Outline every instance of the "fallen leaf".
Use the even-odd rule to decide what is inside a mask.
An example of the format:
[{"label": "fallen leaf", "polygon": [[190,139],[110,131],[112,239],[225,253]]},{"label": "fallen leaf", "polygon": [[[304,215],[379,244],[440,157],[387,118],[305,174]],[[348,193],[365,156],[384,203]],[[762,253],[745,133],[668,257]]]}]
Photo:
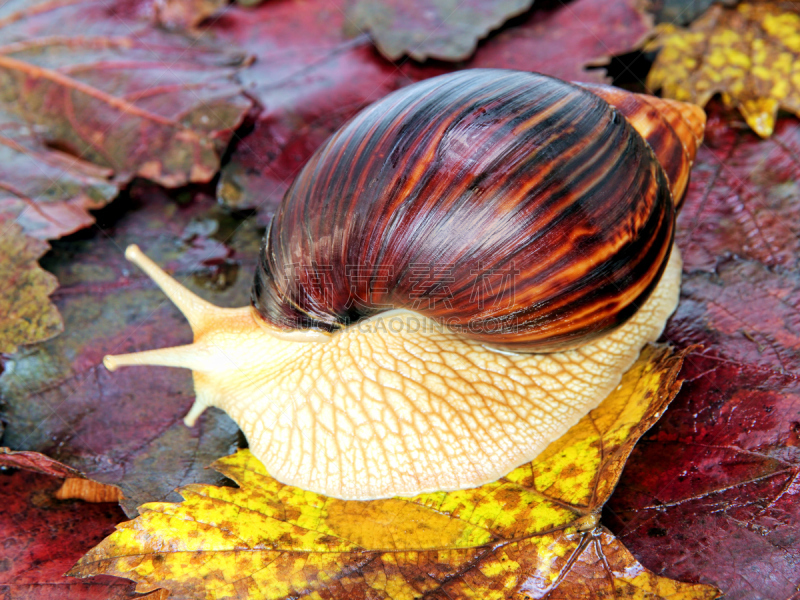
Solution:
[{"label": "fallen leaf", "polygon": [[626,471],[604,519],[640,560],[661,575],[717,585],[731,599],[791,598],[796,594],[800,567],[800,451],[800,394],[796,374],[782,374],[712,356],[689,355],[684,373],[687,378],[683,392],[655,431],[642,441]]},{"label": "fallen leaf", "polygon": [[49,296],[58,286],[57,279],[38,265],[37,261],[49,248],[48,243],[26,236],[20,226],[12,222],[0,220],[0,256],[5,257],[0,262],[0,332],[0,353],[13,353],[19,345],[42,341],[53,337],[63,331],[63,322],[57,309],[50,301]]},{"label": "fallen leaf", "polygon": [[763,138],[772,135],[779,107],[800,116],[800,15],[796,3],[778,0],[740,4],[734,8],[714,5],[687,29],[661,24],[657,38],[648,45],[648,49],[661,49],[647,77],[647,88],[661,91],[667,97],[688,101],[704,106],[718,92],[727,104],[738,108],[751,128]]},{"label": "fallen leaf", "polygon": [[348,39],[345,33],[344,3],[338,0],[293,0],[284,2],[267,2],[255,9],[231,8],[209,28],[222,40],[244,49],[257,58],[254,64],[239,75],[243,86],[262,108],[250,134],[236,143],[229,163],[224,166],[216,193],[227,206],[237,209],[262,208],[266,218],[274,210],[294,177],[318,146],[347,120],[367,105],[394,90],[413,81],[394,65],[377,55],[367,34]]},{"label": "fallen leaf", "polygon": [[397,60],[406,55],[418,61],[423,61],[429,58],[450,61],[464,61],[474,53],[478,42],[509,19],[523,13],[531,7],[533,0],[505,0],[489,3],[477,1],[454,2],[450,0],[384,0],[374,1],[360,0],[348,8],[346,15],[355,27],[369,31],[379,51],[390,60]]},{"label": "fallen leaf", "polygon": [[[256,63],[239,74],[247,90],[263,107],[250,134],[236,143],[229,163],[223,168],[217,192],[222,202],[233,208],[261,208],[264,223],[277,206],[292,180],[313,153],[337,128],[367,105],[399,87],[452,70],[450,66],[439,64],[390,63],[374,51],[368,35],[347,36],[353,28],[345,17],[345,0],[289,0],[282,2],[267,2],[255,10],[231,8],[209,27],[217,36],[257,57]],[[652,28],[652,18],[639,9],[636,0],[577,0],[551,9],[529,11],[517,24],[482,42],[472,60],[458,67],[507,68],[540,72],[569,80],[609,82],[604,70],[586,70],[587,65],[606,65],[612,55],[632,50]]]},{"label": "fallen leaf", "polygon": [[139,592],[164,586],[173,598],[281,598],[285,597],[380,598],[446,597],[451,598],[597,598],[621,595],[642,598],[715,598],[716,589],[661,579],[643,569],[599,523],[596,516],[615,485],[625,460],[639,436],[659,417],[680,385],[674,380],[682,359],[664,348],[648,347],[612,395],[534,460],[495,482],[474,489],[362,502],[337,500],[278,483],[268,475],[261,464],[246,450],[217,461],[214,467],[238,483],[240,488],[193,485],[182,488],[183,503],[153,503],[141,507],[141,517],[119,525],[117,531],[81,559],[70,574],[82,576],[106,573],[135,579]]},{"label": "fallen leaf", "polygon": [[681,345],[704,344],[706,348],[737,362],[791,372],[800,372],[800,314],[796,292],[799,286],[797,268],[800,261],[800,151],[800,125],[793,119],[779,120],[774,137],[762,139],[745,130],[731,128],[719,121],[719,110],[712,109],[707,143],[698,154],[686,202],[678,220],[677,240],[682,250],[685,271],[681,301],[668,329],[671,340]]},{"label": "fallen leaf", "polygon": [[[111,532],[115,524],[124,519],[124,515],[117,505],[112,503],[90,504],[75,500],[60,501],[54,497],[61,481],[44,473],[11,468],[0,468],[0,496],[2,503],[0,514],[0,530],[2,537],[0,548],[0,597],[15,600],[126,600],[142,597],[134,594],[133,585],[122,579],[106,576],[82,580],[63,575],[83,553]],[[34,464],[42,460],[28,458]]]},{"label": "fallen leaf", "polygon": [[524,23],[502,31],[484,43],[468,66],[476,68],[505,68],[539,72],[569,81],[604,83],[612,82],[605,70],[600,68],[609,64],[612,56],[627,53],[640,44],[653,29],[653,17],[642,10],[642,4],[636,0],[577,0],[573,2],[554,2],[555,7],[532,11]]},{"label": "fallen leaf", "polygon": [[27,235],[43,240],[55,239],[91,225],[94,221],[88,210],[101,208],[118,194],[118,183],[112,180],[113,172],[46,146],[43,140],[34,135],[31,127],[0,107],[0,220],[16,219]]},{"label": "fallen leaf", "polygon": [[797,224],[791,217],[797,210],[798,156],[793,149],[800,140],[800,124],[794,119],[780,119],[773,137],[762,141],[754,133],[725,125],[716,106],[710,112],[709,146],[699,153],[694,172],[701,176],[691,185],[679,222],[678,241],[686,260],[681,300],[664,336],[679,347],[702,343],[705,349],[690,352],[680,375],[687,381],[661,421],[636,446],[602,518],[642,563],[662,576],[715,585],[731,600],[754,600],[796,597],[800,566],[800,348],[800,311]]},{"label": "fallen leaf", "polygon": [[[742,364],[754,365],[773,370],[800,374],[800,304],[797,297],[800,281],[796,273],[777,273],[754,261],[729,260],[720,265],[714,275],[696,272],[686,275],[682,289],[683,299],[670,327],[671,339],[682,344],[703,343],[709,350]],[[748,308],[746,304],[757,306],[757,310]]]},{"label": "fallen leaf", "polygon": [[[243,58],[205,40],[164,32],[143,21],[128,19],[104,0],[26,1],[6,2],[0,11],[0,81],[3,91],[3,109],[48,145],[112,170],[117,180],[125,181],[138,174],[168,187],[210,180],[219,168],[219,157],[251,105],[232,78]],[[65,34],[64,23],[70,23],[70,33]]]},{"label": "fallen leaf", "polygon": [[713,4],[719,4],[727,6],[735,6],[740,0],[652,0],[649,4],[649,10],[656,16],[656,23],[669,23],[675,25],[686,25],[692,22],[709,8]]},{"label": "fallen leaf", "polygon": [[64,479],[60,489],[55,493],[55,497],[60,500],[71,499],[79,499],[89,502],[119,502],[122,498],[121,490],[116,486],[104,484],[88,479],[80,472],[38,452],[22,451],[11,451],[7,448],[0,447],[0,467],[9,468],[22,468]]},{"label": "fallen leaf", "polygon": [[[60,331],[62,318],[46,298],[56,285],[29,257],[42,255],[47,248],[6,225],[9,220],[16,220],[28,235],[41,239],[55,239],[94,223],[88,210],[101,208],[117,195],[119,188],[137,174],[171,187],[210,180],[219,169],[219,158],[251,104],[232,79],[241,58],[205,41],[166,33],[139,21],[124,18],[103,0],[35,1],[6,2],[0,9],[0,211],[2,255],[10,257],[0,268],[6,282],[16,282],[0,293],[0,352],[13,352],[17,345],[48,339]],[[65,34],[64,23],[71,23],[70,33]]]},{"label": "fallen leaf", "polygon": [[5,468],[16,468],[23,469],[60,478],[78,478],[83,476],[80,472],[45,455],[37,452],[25,451],[12,451],[7,448],[0,447],[0,467]]},{"label": "fallen leaf", "polygon": [[227,0],[154,0],[155,16],[157,22],[169,29],[191,29],[197,26],[206,19],[221,12],[228,4]]},{"label": "fallen leaf", "polygon": [[[59,278],[62,284],[53,299],[64,318],[65,334],[7,357],[0,380],[0,419],[7,424],[3,444],[15,450],[31,450],[44,453],[99,482],[118,485],[124,493],[123,508],[135,515],[135,507],[147,501],[168,499],[178,485],[196,481],[221,482],[220,476],[204,469],[208,463],[237,449],[240,435],[235,424],[221,411],[212,411],[193,428],[187,428],[181,420],[195,399],[190,372],[176,369],[154,369],[146,378],[135,372],[110,374],[101,364],[103,354],[185,343],[193,338],[189,326],[158,289],[124,259],[123,248],[130,243],[139,243],[159,262],[196,290],[195,274],[205,280],[208,270],[194,244],[202,235],[193,235],[193,242],[184,241],[186,230],[199,220],[217,220],[221,239],[230,238],[226,244],[245,274],[253,271],[263,231],[249,221],[242,223],[220,211],[211,197],[201,194],[181,208],[153,186],[137,186],[125,197],[98,214],[98,227],[70,239],[54,242],[56,250],[45,258],[45,267]],[[199,293],[221,305],[245,305],[249,297],[250,278],[243,276],[222,286],[200,289]],[[196,258],[194,265],[185,260],[188,253]]]},{"label": "fallen leaf", "polygon": [[693,170],[688,196],[692,201],[685,204],[679,216],[677,238],[687,272],[698,270],[714,272],[720,263],[734,256],[755,260],[770,268],[780,267],[786,269],[796,267],[800,261],[800,204],[796,201],[800,194],[800,129],[792,118],[780,120],[771,139],[761,139],[746,130],[729,126],[729,117],[715,105],[710,108],[705,144],[700,148]]}]

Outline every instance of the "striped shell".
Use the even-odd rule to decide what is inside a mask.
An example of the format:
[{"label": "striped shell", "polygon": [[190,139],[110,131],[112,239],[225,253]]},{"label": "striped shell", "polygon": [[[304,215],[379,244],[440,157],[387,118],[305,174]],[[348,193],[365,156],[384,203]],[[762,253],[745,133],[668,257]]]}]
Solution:
[{"label": "striped shell", "polygon": [[673,238],[676,207],[682,198],[703,123],[689,107],[604,86],[575,85],[534,73],[483,69],[448,74],[406,87],[371,105],[346,124],[315,153],[289,189],[267,233],[252,292],[252,305],[267,322],[282,329],[314,328],[333,331],[394,307],[417,311],[470,338],[500,349],[528,352],[548,352],[575,347],[604,334],[628,320],[654,289],[668,260]]}]

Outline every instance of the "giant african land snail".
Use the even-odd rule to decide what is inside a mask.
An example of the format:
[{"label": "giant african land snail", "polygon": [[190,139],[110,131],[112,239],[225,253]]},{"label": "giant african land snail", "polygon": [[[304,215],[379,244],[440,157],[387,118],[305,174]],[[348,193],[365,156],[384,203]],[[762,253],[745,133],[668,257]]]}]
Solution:
[{"label": "giant african land snail", "polygon": [[246,433],[252,451],[278,480],[336,497],[362,499],[471,487],[493,480],[531,459],[608,395],[648,341],[656,340],[677,303],[681,260],[672,247],[676,214],[704,128],[705,114],[697,107],[602,86],[574,85],[536,74],[498,70],[467,70],[424,81],[393,93],[359,113],[315,153],[286,194],[267,234],[252,293],[253,307],[225,309],[208,304],[172,280],[134,246],[125,253],[155,280],[189,319],[196,340],[190,345],[105,358],[107,368],[145,363],[193,370],[197,399],[185,422],[191,425],[208,405],[225,409]]}]

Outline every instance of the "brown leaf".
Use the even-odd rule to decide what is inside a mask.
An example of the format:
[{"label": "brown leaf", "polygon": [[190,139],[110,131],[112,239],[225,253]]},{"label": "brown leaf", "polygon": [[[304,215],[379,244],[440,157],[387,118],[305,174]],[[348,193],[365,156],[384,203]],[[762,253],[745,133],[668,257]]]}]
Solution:
[{"label": "brown leaf", "polygon": [[[104,0],[72,0],[65,2],[38,1],[6,5],[0,16],[0,81],[3,91],[3,108],[44,142],[92,163],[113,169],[116,180],[124,181],[137,174],[170,187],[209,180],[219,168],[219,156],[251,105],[231,78],[243,57],[225,52],[207,41],[166,33],[137,20],[126,19]],[[65,33],[64,23],[70,23],[69,33]],[[99,195],[107,201],[110,195],[104,192]]]},{"label": "brown leaf", "polygon": [[714,5],[687,30],[663,24],[657,38],[648,48],[662,48],[647,78],[647,87],[660,91],[666,96],[704,106],[715,94],[720,93],[727,104],[738,108],[751,128],[762,137],[770,137],[774,128],[777,113],[780,107],[800,116],[800,11],[796,3],[777,0],[739,4],[735,9]]},{"label": "brown leaf", "polygon": [[56,278],[39,267],[37,261],[49,248],[47,243],[25,235],[18,224],[0,219],[0,254],[3,258],[0,262],[0,353],[13,353],[19,345],[37,342],[51,338],[63,330],[62,320],[57,308],[49,301],[49,295],[59,286]]},{"label": "brown leaf", "polygon": [[41,453],[28,451],[12,451],[7,448],[0,447],[0,467],[9,468],[19,468],[44,474],[59,478],[79,478],[83,476],[79,471],[61,463]]},{"label": "brown leaf", "polygon": [[369,31],[380,52],[390,60],[396,60],[406,55],[421,62],[429,58],[450,61],[460,61],[469,58],[475,51],[478,41],[500,26],[507,20],[524,12],[532,6],[534,0],[504,0],[489,3],[475,0],[454,3],[449,0],[360,0],[347,10],[347,16],[355,27]]}]

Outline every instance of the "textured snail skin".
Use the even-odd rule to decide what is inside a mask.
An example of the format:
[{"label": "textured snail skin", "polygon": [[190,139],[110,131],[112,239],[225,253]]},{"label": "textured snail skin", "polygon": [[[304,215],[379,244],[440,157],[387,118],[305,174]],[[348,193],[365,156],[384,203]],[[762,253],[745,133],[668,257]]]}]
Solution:
[{"label": "textured snail skin", "polygon": [[[564,193],[545,210],[519,191],[534,175],[519,176],[509,188],[484,176],[482,192],[469,200],[474,220],[448,211],[447,202],[461,202],[434,173],[429,179],[440,200],[420,196],[409,225],[400,194],[382,194],[380,185],[395,185],[378,177],[376,191],[362,182],[353,189],[379,197],[348,198],[344,181],[374,176],[382,161],[393,166],[393,158],[373,149],[362,156],[369,168],[336,146],[344,131],[369,149],[370,131],[351,130],[356,118],[315,155],[286,197],[268,235],[264,261],[256,277],[253,307],[218,309],[182,287],[133,246],[125,254],[157,283],[188,318],[194,333],[193,344],[104,358],[108,369],[144,363],[192,369],[197,399],[185,421],[191,426],[207,406],[226,410],[246,434],[252,451],[279,481],[340,498],[366,499],[472,487],[494,480],[537,455],[608,395],[637,357],[643,345],[657,339],[678,301],[681,268],[678,250],[671,247],[675,208],[684,194],[694,153],[702,137],[704,114],[694,106],[637,96],[603,86],[592,86],[592,92],[557,81],[561,100],[596,105],[598,122],[605,123],[633,152],[628,173],[613,144],[578,142],[564,149],[546,124],[562,109],[547,107],[539,153],[583,154],[581,165],[610,157],[620,173],[592,174],[593,186],[576,175],[571,187],[556,177],[551,184]],[[492,252],[516,250],[518,256],[534,233],[510,234],[505,229],[536,214],[546,228],[556,214],[561,223],[572,223],[568,206],[583,198],[572,210],[593,215],[582,227],[549,239],[565,244],[549,247],[552,285],[565,291],[559,297],[529,275],[541,266],[520,262],[521,280],[512,310],[524,316],[543,308],[550,319],[569,309],[564,323],[529,325],[514,329],[459,331],[401,303],[389,310],[352,324],[336,293],[316,296],[312,280],[308,290],[277,285],[278,254],[286,254],[282,267],[321,257],[363,258],[378,249],[401,265],[408,252],[427,252],[444,263],[452,258],[465,271],[473,253],[500,264]],[[417,168],[405,172],[398,185],[408,187],[423,179],[442,140],[429,147],[415,141]],[[453,92],[447,94],[464,115],[444,126],[434,118],[428,125],[445,133],[481,109],[463,101]],[[338,230],[359,227],[358,248],[348,250]],[[530,282],[548,297],[526,308],[523,300]],[[486,211],[507,211],[493,230],[479,199],[489,198]],[[455,286],[451,314],[472,314],[461,306],[464,292]],[[319,187],[331,201],[318,205],[304,190]],[[588,231],[599,219],[610,228],[606,237]],[[583,286],[571,277],[599,267],[603,278],[592,272]],[[502,349],[534,346],[550,353],[517,353]],[[560,130],[581,125],[576,116],[557,121]],[[498,90],[485,81],[474,93],[497,96]],[[478,128],[490,137],[507,135],[505,122],[499,129]],[[410,300],[405,283],[386,295]],[[490,72],[494,79],[518,81],[516,73]],[[605,213],[615,214],[617,201],[631,213],[610,220]],[[624,269],[629,276],[616,280],[608,265]],[[507,205],[531,202],[530,214]],[[615,256],[619,248],[638,250],[634,255]],[[617,282],[619,290],[607,290],[605,277]],[[399,236],[383,245],[377,234]],[[584,290],[590,300],[575,299],[575,290]],[[403,239],[417,232],[422,236],[415,244]],[[461,152],[461,160],[474,164],[470,154]],[[460,73],[442,81],[464,81]],[[297,319],[295,328],[286,326],[286,318]],[[496,144],[490,144],[478,152],[490,153]],[[525,124],[535,117],[521,113]],[[425,139],[422,129],[411,137]],[[465,188],[458,177],[453,187]],[[606,177],[623,184],[609,185]]]}]

